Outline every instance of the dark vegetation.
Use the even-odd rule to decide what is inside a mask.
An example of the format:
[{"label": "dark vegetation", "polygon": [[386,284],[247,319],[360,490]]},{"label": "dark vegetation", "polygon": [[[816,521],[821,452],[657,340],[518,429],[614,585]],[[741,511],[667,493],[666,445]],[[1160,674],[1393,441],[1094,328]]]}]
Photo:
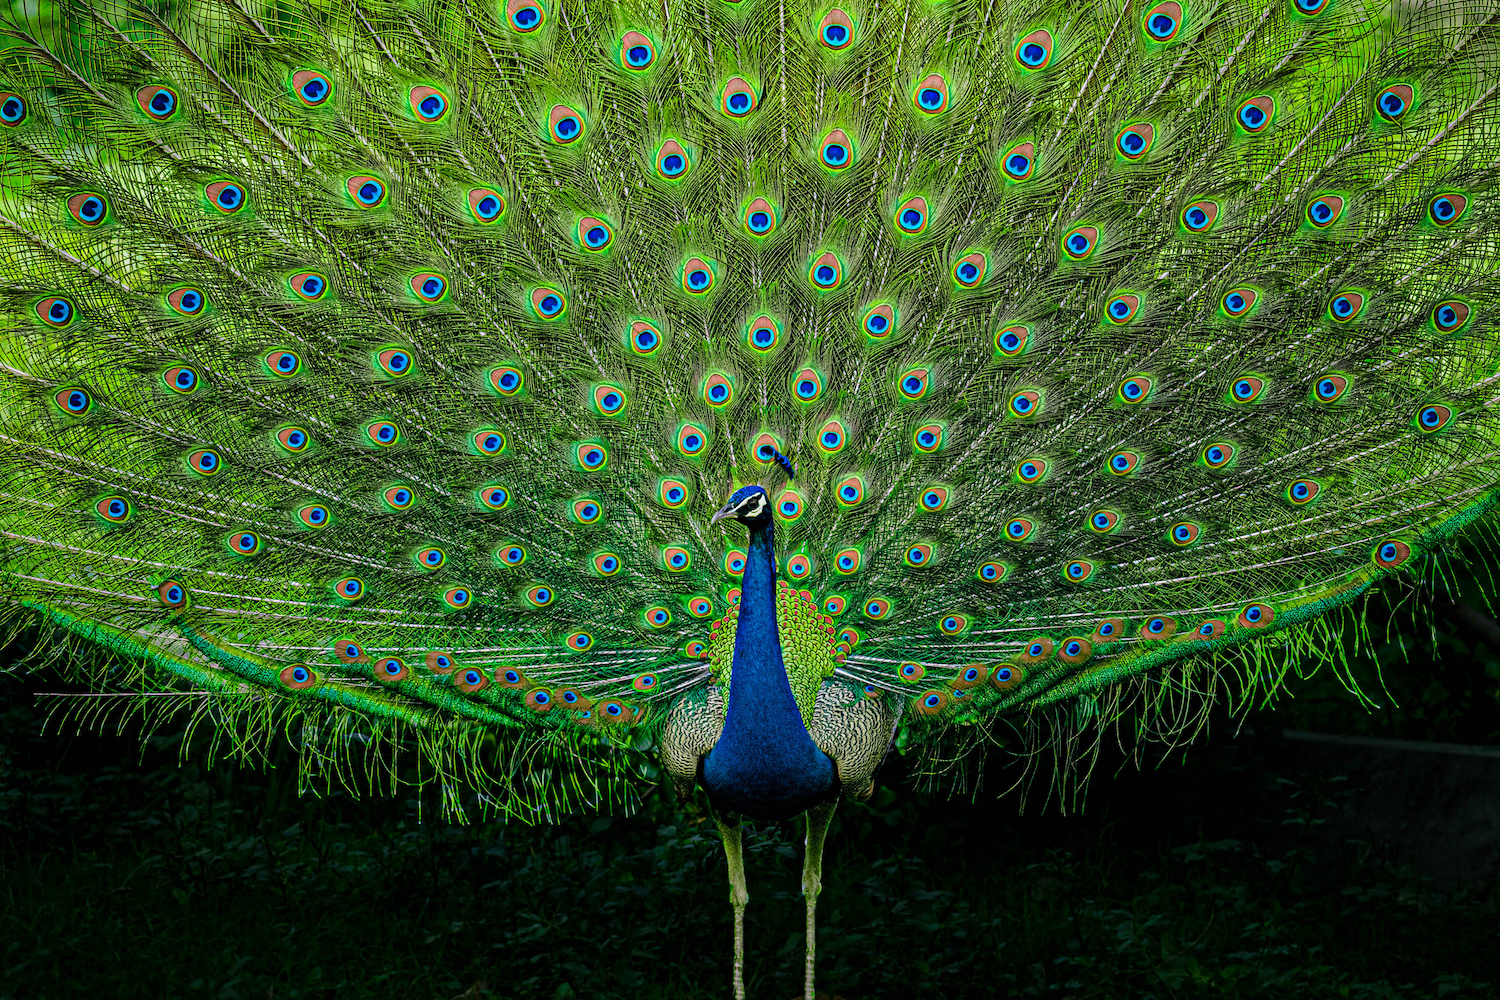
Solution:
[{"label": "dark vegetation", "polygon": [[[1500,997],[1500,917],[1494,874],[1466,880],[1404,864],[1402,852],[1335,819],[1367,792],[1357,777],[1299,766],[1307,744],[1283,739],[1283,728],[1468,744],[1500,744],[1500,645],[1486,611],[1425,595],[1433,615],[1419,627],[1407,610],[1350,671],[1378,707],[1368,711],[1326,670],[1293,686],[1276,711],[1251,710],[1242,729],[1221,712],[1189,750],[1150,755],[1139,769],[1114,748],[1102,754],[1082,812],[1061,814],[1041,777],[1020,816],[1018,795],[954,797],[916,790],[903,758],[890,761],[872,803],[842,808],[831,836],[820,908],[820,988],[851,1000],[878,998]],[[727,998],[730,912],[722,851],[701,801],[678,807],[662,788],[635,817],[570,816],[556,826],[448,825],[415,800],[296,797],[289,752],[265,772],[178,758],[180,735],[153,736],[142,755],[133,735],[45,735],[33,692],[59,688],[55,675],[0,674],[0,998],[116,997]],[[755,826],[747,842],[750,886],[747,979],[752,1000],[798,996],[801,952],[800,830],[788,824]],[[1012,780],[998,753],[988,764],[996,787]]]}]

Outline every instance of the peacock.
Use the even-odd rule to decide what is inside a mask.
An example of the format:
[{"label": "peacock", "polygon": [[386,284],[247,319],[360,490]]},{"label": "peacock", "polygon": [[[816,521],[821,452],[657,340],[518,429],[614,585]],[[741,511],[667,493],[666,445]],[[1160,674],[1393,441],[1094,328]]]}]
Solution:
[{"label": "peacock", "polygon": [[149,717],[183,708],[233,754],[293,738],[307,779],[397,780],[368,747],[408,747],[457,816],[469,786],[499,813],[531,822],[575,805],[623,807],[660,772],[685,796],[703,788],[724,838],[734,915],[733,996],[744,998],[742,821],[807,817],[805,995],[812,995],[822,847],[837,802],[868,795],[886,753],[920,754],[937,773],[1005,728],[1068,734],[1108,724],[1132,703],[1169,729],[1189,689],[1272,692],[1294,663],[1340,656],[1337,635],[1367,629],[1350,602],[1390,576],[1439,580],[1451,538],[1485,514],[1500,487],[1500,210],[1500,4],[1440,0],[1088,0],[30,0],[0,13],[0,619],[84,680],[124,693]]}]

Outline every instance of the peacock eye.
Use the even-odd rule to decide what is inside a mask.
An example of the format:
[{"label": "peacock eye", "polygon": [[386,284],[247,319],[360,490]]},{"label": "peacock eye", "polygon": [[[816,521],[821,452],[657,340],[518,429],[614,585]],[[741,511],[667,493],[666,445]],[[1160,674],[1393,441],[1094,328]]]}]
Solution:
[{"label": "peacock eye", "polygon": [[488,188],[474,188],[467,192],[467,202],[471,215],[476,222],[482,225],[488,225],[499,219],[505,210],[505,200],[500,193]]},{"label": "peacock eye", "polygon": [[819,25],[818,34],[819,40],[826,48],[836,51],[844,50],[852,43],[854,36],[854,26],[852,21],[843,10],[836,8],[826,14]]},{"label": "peacock eye", "polygon": [[853,147],[846,133],[841,129],[834,129],[824,137],[821,153],[821,162],[825,168],[834,171],[840,171],[849,167],[854,159]]},{"label": "peacock eye", "polygon": [[974,252],[960,259],[953,267],[952,276],[955,282],[963,288],[974,288],[981,284],[984,279],[987,268],[987,258],[982,252]]},{"label": "peacock eye", "polygon": [[660,148],[657,153],[656,163],[658,174],[664,179],[671,181],[679,180],[686,175],[691,167],[691,159],[685,149],[675,140],[667,140]]},{"label": "peacock eye", "polygon": [[1045,29],[1039,29],[1026,35],[1017,42],[1014,52],[1015,60],[1022,69],[1033,71],[1045,68],[1051,60],[1054,44],[1051,33]]},{"label": "peacock eye", "polygon": [[541,27],[545,20],[544,8],[535,0],[509,0],[506,6],[507,19],[512,29],[518,33],[527,34],[534,32]]},{"label": "peacock eye", "polygon": [[928,222],[928,206],[926,200],[921,197],[913,197],[897,209],[895,218],[898,230],[905,236],[915,236],[924,231]]},{"label": "peacock eye", "polygon": [[[178,105],[178,95],[172,88],[159,85],[148,85],[137,90],[135,96],[138,107],[149,117],[156,121],[166,121],[176,112]],[[5,109],[0,106],[0,122],[6,119]],[[0,97],[8,97],[12,95],[0,95]]]},{"label": "peacock eye", "polygon": [[531,293],[530,300],[533,311],[538,318],[549,321],[561,318],[565,313],[567,306],[567,299],[563,292],[559,289],[546,286],[535,288]]},{"label": "peacock eye", "polygon": [[291,86],[296,97],[307,107],[316,107],[325,103],[332,92],[332,85],[326,74],[313,70],[301,70],[292,75]]},{"label": "peacock eye", "polygon": [[809,272],[809,277],[814,287],[823,291],[830,291],[836,288],[843,282],[843,266],[837,255],[828,250],[815,260]]},{"label": "peacock eye", "polygon": [[238,183],[228,180],[215,182],[205,186],[204,193],[211,206],[216,210],[227,215],[239,212],[246,204],[247,198],[245,189]]},{"label": "peacock eye", "polygon": [[[763,197],[756,197],[746,208],[742,217],[745,227],[752,236],[761,237],[769,236],[775,229],[779,220],[778,209]],[[753,109],[753,101],[750,96],[742,93],[729,97],[726,108],[731,114],[735,114],[733,101],[736,96],[746,99],[752,106],[743,113],[747,114]]]},{"label": "peacock eye", "polygon": [[427,123],[433,123],[439,121],[446,115],[448,108],[447,98],[441,91],[429,86],[417,86],[410,91],[409,100],[411,110],[418,120]]}]

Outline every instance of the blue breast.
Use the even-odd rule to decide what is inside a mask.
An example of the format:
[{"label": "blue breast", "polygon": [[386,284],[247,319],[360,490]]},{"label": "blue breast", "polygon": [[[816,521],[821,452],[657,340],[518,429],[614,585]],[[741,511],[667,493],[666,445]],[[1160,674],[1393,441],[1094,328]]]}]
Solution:
[{"label": "blue breast", "polygon": [[715,808],[766,820],[786,819],[833,795],[838,785],[833,761],[814,744],[804,724],[786,674],[776,624],[773,530],[768,523],[763,529],[752,528],[742,588],[742,601],[736,633],[726,723],[719,740],[703,761],[702,781]]}]

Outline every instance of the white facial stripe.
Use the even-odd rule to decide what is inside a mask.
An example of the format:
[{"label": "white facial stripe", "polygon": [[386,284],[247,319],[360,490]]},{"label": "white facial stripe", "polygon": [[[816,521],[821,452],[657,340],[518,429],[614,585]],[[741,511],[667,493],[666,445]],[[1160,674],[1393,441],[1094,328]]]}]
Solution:
[{"label": "white facial stripe", "polygon": [[[738,507],[739,516],[753,518],[758,517],[764,508],[766,500],[766,494],[758,493],[746,498]],[[754,504],[753,508],[749,505]]]}]

